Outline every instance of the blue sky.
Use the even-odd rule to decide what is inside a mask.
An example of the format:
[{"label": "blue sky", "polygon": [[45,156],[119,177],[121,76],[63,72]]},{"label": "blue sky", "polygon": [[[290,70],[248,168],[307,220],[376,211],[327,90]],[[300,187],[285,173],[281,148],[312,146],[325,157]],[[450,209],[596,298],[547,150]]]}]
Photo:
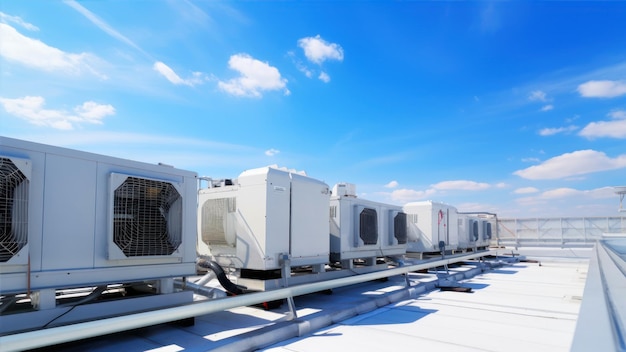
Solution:
[{"label": "blue sky", "polygon": [[344,181],[356,184],[361,198],[396,204],[429,199],[453,204],[461,211],[489,211],[504,217],[578,216],[616,216],[619,200],[612,187],[626,184],[626,2],[392,2],[376,1],[254,2],[172,1],[1,1],[0,6],[0,135],[147,162],[161,162],[216,178],[233,178],[244,170],[274,164],[302,171],[331,185]]}]

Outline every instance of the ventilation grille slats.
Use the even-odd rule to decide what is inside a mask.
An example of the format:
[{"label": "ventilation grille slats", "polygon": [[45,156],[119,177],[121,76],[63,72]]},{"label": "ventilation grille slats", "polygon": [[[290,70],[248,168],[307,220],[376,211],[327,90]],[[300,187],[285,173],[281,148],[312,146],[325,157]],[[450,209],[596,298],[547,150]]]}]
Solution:
[{"label": "ventilation grille slats", "polygon": [[229,213],[234,213],[236,210],[236,197],[230,197],[228,198],[210,199],[206,200],[202,206],[201,217],[201,237],[203,242],[210,245],[230,245],[226,237],[226,218]]},{"label": "ventilation grille slats", "polygon": [[28,238],[28,196],[29,182],[27,178],[9,158],[0,157],[0,263],[9,261],[15,255],[27,244]]},{"label": "ventilation grille slats", "polygon": [[182,219],[181,196],[171,183],[133,177],[129,177],[114,191],[113,218],[113,241],[122,251],[128,257],[171,255],[182,242]]}]

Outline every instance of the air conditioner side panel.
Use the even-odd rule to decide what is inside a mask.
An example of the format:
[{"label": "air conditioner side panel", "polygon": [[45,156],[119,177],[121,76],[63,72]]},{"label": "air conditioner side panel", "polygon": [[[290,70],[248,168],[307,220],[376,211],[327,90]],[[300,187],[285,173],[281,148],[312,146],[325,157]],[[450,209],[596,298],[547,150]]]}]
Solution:
[{"label": "air conditioner side panel", "polygon": [[44,193],[44,223],[45,235],[43,239],[42,267],[46,270],[56,270],[72,268],[92,268],[94,264],[94,238],[96,214],[94,210],[94,205],[96,201],[96,178],[97,162],[51,154],[46,157]]}]

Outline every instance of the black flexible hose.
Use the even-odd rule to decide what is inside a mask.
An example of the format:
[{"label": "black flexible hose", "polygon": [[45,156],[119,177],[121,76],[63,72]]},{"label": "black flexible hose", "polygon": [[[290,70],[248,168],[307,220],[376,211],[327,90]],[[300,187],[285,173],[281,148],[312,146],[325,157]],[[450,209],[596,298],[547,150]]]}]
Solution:
[{"label": "black flexible hose", "polygon": [[197,261],[197,263],[200,267],[212,270],[216,275],[218,280],[222,287],[232,294],[237,295],[245,293],[244,291],[245,287],[235,284],[228,279],[224,270],[219,264],[214,261],[209,261],[202,259]]}]

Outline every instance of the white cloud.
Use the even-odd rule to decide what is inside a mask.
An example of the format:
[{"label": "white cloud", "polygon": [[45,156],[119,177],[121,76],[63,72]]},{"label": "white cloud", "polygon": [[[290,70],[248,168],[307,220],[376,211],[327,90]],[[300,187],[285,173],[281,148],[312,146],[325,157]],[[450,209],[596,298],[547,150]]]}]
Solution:
[{"label": "white cloud", "polygon": [[480,183],[472,181],[464,180],[455,180],[453,181],[446,181],[440,182],[430,186],[436,190],[467,190],[474,191],[487,189],[491,187],[488,183]]},{"label": "white cloud", "polygon": [[383,187],[390,188],[394,188],[398,187],[399,183],[396,181],[394,180],[390,182]]},{"label": "white cloud", "polygon": [[524,188],[519,188],[514,190],[513,193],[518,194],[525,194],[536,193],[540,191],[537,188],[533,187],[522,187]]},{"label": "white cloud", "polygon": [[191,78],[184,79],[179,76],[168,66],[162,62],[158,61],[153,65],[153,69],[166,78],[167,80],[176,85],[185,85],[193,87],[193,86],[204,83],[203,74],[199,72],[194,72]]},{"label": "white cloud", "polygon": [[552,104],[549,104],[544,106],[540,109],[543,113],[544,112],[549,111],[554,109],[554,106]]},{"label": "white cloud", "polygon": [[539,197],[542,199],[557,199],[574,197],[581,196],[592,198],[608,198],[615,197],[613,187],[605,187],[589,190],[580,190],[569,188],[564,187],[550,190],[543,192]]},{"label": "white cloud", "polygon": [[272,148],[270,149],[265,151],[265,156],[271,156],[269,157],[274,156],[281,152],[280,151],[276,149]]},{"label": "white cloud", "polygon": [[551,158],[540,164],[521,170],[515,171],[514,174],[526,179],[538,180],[541,179],[558,179],[597,172],[626,168],[626,153],[615,158],[608,157],[605,153],[593,150],[581,150],[570,153],[567,153]]},{"label": "white cloud", "polygon": [[424,191],[419,191],[408,189],[400,189],[394,190],[391,194],[391,199],[400,202],[405,203],[413,201],[425,199],[436,192],[435,190],[431,189]]},{"label": "white cloud", "polygon": [[540,160],[541,159],[530,157],[526,158],[522,158],[521,161],[524,162],[539,162]]},{"label": "white cloud", "polygon": [[548,99],[546,93],[542,91],[539,90],[531,92],[528,98],[531,101],[539,101],[544,102],[548,101]]},{"label": "white cloud", "polygon": [[596,81],[592,80],[578,86],[578,91],[582,97],[590,97],[611,98],[626,94],[626,82],[622,81],[600,80]]},{"label": "white cloud", "polygon": [[626,110],[613,110],[607,115],[610,117],[614,119],[626,119]]},{"label": "white cloud", "polygon": [[615,110],[607,115],[615,120],[591,122],[580,131],[579,135],[590,139],[602,137],[619,138],[626,138],[626,110]]},{"label": "white cloud", "polygon": [[13,16],[0,12],[0,22],[7,23],[13,23],[18,25],[25,29],[29,30],[30,31],[39,31],[39,28],[32,24],[26,22],[19,17],[17,16]]},{"label": "white cloud", "polygon": [[75,53],[67,53],[57,48],[49,46],[41,41],[27,37],[21,34],[14,28],[4,23],[0,23],[0,55],[10,61],[18,62],[23,65],[50,72],[57,71],[73,74],[78,74],[84,71],[88,71],[101,77],[102,78],[107,78],[91,67],[90,61],[96,61],[96,57],[88,53],[73,54]]},{"label": "white cloud", "polygon": [[574,131],[578,129],[578,126],[571,125],[571,126],[555,128],[546,128],[542,129],[539,131],[539,135],[544,136],[549,136],[554,135],[560,133],[568,133]]},{"label": "white cloud", "polygon": [[25,120],[34,125],[52,127],[56,129],[69,130],[82,123],[101,124],[104,117],[115,114],[115,109],[113,106],[100,104],[90,101],[85,102],[81,105],[75,107],[72,112],[62,110],[44,109],[45,98],[37,96],[26,96],[26,97],[14,99],[0,98],[0,102],[8,113]]},{"label": "white cloud", "polygon": [[327,60],[332,60],[343,61],[344,56],[343,49],[338,44],[327,42],[318,35],[314,37],[306,37],[298,40],[298,44],[304,51],[304,53],[308,60],[317,64],[320,64]]},{"label": "white cloud", "polygon": [[232,79],[226,82],[220,81],[218,84],[221,89],[230,94],[240,96],[260,97],[262,91],[280,90],[284,89],[286,95],[290,94],[286,87],[287,80],[283,78],[277,68],[269,65],[268,63],[257,60],[246,54],[238,54],[230,57],[229,62],[229,67],[239,73],[240,77]]},{"label": "white cloud", "polygon": [[318,77],[320,80],[326,83],[330,82],[330,77],[327,73],[322,71]]}]

